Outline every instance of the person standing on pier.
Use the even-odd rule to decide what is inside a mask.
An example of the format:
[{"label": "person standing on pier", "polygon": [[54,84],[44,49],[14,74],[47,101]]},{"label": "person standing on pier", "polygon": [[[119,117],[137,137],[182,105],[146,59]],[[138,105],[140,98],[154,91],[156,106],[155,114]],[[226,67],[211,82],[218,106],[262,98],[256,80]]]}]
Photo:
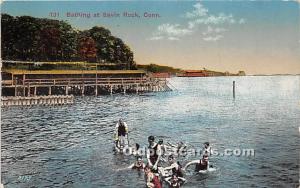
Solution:
[{"label": "person standing on pier", "polygon": [[[125,122],[121,119],[119,119],[118,123],[116,125],[114,134],[115,136],[115,141],[116,147],[124,146],[129,143],[128,136],[128,127],[126,123],[127,122]],[[127,139],[127,144],[126,142]]]}]

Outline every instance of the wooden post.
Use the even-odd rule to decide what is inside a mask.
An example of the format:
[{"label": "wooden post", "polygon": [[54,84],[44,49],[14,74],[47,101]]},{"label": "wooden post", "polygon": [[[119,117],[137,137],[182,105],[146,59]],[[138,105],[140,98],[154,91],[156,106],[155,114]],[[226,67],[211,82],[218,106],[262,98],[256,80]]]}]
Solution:
[{"label": "wooden post", "polygon": [[235,100],[235,81],[233,81],[233,97]]},{"label": "wooden post", "polygon": [[68,87],[70,86],[66,86],[65,89],[65,94],[68,95]]},{"label": "wooden post", "polygon": [[17,96],[17,81],[16,77],[14,78],[13,79],[13,83],[15,87],[15,96]]},{"label": "wooden post", "polygon": [[25,84],[25,77],[26,79],[25,74],[23,74],[23,78],[22,81],[23,87]]},{"label": "wooden post", "polygon": [[49,86],[49,90],[48,95],[51,95],[52,90],[51,92],[51,86]]},{"label": "wooden post", "polygon": [[37,87],[35,85],[34,90],[34,96],[36,96],[37,92]]},{"label": "wooden post", "polygon": [[12,83],[14,83],[14,74],[12,72],[11,79]]},{"label": "wooden post", "polygon": [[30,95],[30,87],[28,83],[28,87],[26,88],[28,88],[27,93],[28,98]]},{"label": "wooden post", "polygon": [[86,86],[82,85],[81,95],[84,96],[84,91],[85,87]]},{"label": "wooden post", "polygon": [[112,95],[112,91],[113,91],[112,85],[110,85],[110,95]]},{"label": "wooden post", "polygon": [[98,94],[98,80],[97,69],[98,71],[97,65],[99,64],[96,64],[96,78],[95,83],[96,81],[95,86],[95,96],[99,95]]},{"label": "wooden post", "polygon": [[95,96],[99,95],[98,94],[98,87],[96,83],[95,88]]},{"label": "wooden post", "polygon": [[23,96],[25,96],[25,86],[23,86]]}]

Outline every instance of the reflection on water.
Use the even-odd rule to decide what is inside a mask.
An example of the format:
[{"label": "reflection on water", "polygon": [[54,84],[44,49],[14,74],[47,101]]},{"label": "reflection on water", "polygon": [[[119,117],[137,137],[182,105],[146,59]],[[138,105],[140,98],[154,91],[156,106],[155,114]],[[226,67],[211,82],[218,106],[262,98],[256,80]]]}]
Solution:
[{"label": "reflection on water", "polygon": [[[211,158],[211,162],[218,170],[212,173],[201,175],[188,174],[188,182],[184,187],[230,187],[234,186],[247,187],[296,187],[299,175],[299,151],[298,126],[300,122],[300,85],[299,76],[269,77],[221,77],[199,78],[173,78],[169,81],[176,87],[178,91],[163,93],[156,93],[149,95],[122,95],[91,97],[79,97],[75,99],[75,104],[70,106],[48,107],[14,107],[2,109],[2,182],[9,187],[144,187],[144,176],[134,171],[123,171],[118,169],[127,167],[134,161],[134,157],[128,157],[112,154],[112,131],[116,122],[120,117],[124,118],[130,127],[130,138],[131,144],[137,142],[141,145],[146,145],[148,135],[163,136],[165,140],[173,143],[181,140],[194,147],[200,148],[203,142],[210,141],[214,147],[221,151],[227,148],[255,148],[255,157],[216,156]],[[232,99],[232,80],[236,80],[236,100]],[[190,156],[185,159],[180,159],[182,164],[197,158]]]}]

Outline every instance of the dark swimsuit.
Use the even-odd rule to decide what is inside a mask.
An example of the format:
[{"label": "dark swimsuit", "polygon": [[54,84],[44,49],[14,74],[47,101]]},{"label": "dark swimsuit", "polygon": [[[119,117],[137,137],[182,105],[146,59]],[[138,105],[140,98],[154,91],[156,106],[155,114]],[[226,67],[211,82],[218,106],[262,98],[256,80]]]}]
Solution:
[{"label": "dark swimsuit", "polygon": [[125,136],[126,134],[126,127],[122,124],[120,124],[118,128],[118,136]]},{"label": "dark swimsuit", "polygon": [[207,170],[208,168],[208,162],[204,162],[201,160],[200,159],[200,163],[196,164],[195,171],[198,172],[201,170]]},{"label": "dark swimsuit", "polygon": [[176,175],[178,177],[183,177],[183,174],[181,169],[181,165],[177,162],[178,165],[178,169],[174,168],[176,167],[172,168],[172,173]]},{"label": "dark swimsuit", "polygon": [[137,166],[137,162],[132,168],[132,169],[141,170],[143,169],[143,163],[139,166]]},{"label": "dark swimsuit", "polygon": [[[150,151],[150,160],[153,166],[155,164],[158,158],[157,150],[158,144],[156,144],[152,149],[150,145],[149,148],[148,146],[149,150],[154,150],[154,153],[151,153]],[[154,170],[155,169],[151,169],[152,172],[157,173],[158,173],[158,169]]]}]

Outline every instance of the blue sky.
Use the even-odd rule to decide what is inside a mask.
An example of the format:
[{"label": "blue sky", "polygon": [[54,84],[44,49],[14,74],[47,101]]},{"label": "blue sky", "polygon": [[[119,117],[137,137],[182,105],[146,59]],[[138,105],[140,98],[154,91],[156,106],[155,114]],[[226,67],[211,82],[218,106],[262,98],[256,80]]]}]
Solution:
[{"label": "blue sky", "polygon": [[[111,30],[113,34],[123,39],[131,48],[134,52],[137,63],[142,64],[154,63],[188,69],[200,69],[204,67],[208,69],[235,72],[243,70],[250,74],[300,73],[300,22],[299,17],[300,3],[295,1],[109,1],[85,1],[59,2],[49,1],[37,2],[31,1],[23,2],[6,1],[2,5],[2,12],[15,16],[28,15],[43,18],[49,18],[65,20],[70,23],[73,27],[81,30],[88,29],[96,25],[105,27]],[[92,17],[94,13],[102,13],[104,12],[119,13],[120,17],[107,18],[99,17]],[[68,12],[72,13],[91,14],[91,18],[81,17],[65,17]],[[137,18],[122,17],[123,12],[135,12],[141,17]],[[160,14],[158,18],[149,18],[142,16],[146,13]],[[59,12],[59,17],[50,17],[49,12]]]}]

